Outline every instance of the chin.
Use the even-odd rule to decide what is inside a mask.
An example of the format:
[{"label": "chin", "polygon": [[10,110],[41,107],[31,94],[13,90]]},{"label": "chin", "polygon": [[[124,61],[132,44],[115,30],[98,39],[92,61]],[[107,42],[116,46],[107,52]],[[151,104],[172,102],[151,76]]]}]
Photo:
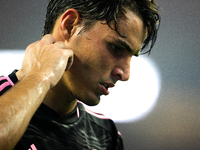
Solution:
[{"label": "chin", "polygon": [[83,100],[78,100],[85,104],[89,106],[95,106],[99,104],[100,102],[100,96],[99,98],[93,99],[89,98],[91,99]]}]

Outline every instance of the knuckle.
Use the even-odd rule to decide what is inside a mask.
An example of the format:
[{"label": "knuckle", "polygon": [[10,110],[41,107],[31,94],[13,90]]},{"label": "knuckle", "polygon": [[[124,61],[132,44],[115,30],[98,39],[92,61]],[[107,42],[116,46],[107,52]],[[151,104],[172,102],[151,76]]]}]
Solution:
[{"label": "knuckle", "polygon": [[28,51],[28,52],[32,50],[33,48],[34,50],[34,48],[37,43],[36,41],[35,43],[33,43],[27,46],[26,51]]},{"label": "knuckle", "polygon": [[66,44],[65,46],[64,42],[59,41],[54,44],[54,45],[60,48],[65,49],[66,48]]},{"label": "knuckle", "polygon": [[41,47],[47,44],[45,40],[41,40],[40,41],[39,40],[37,44],[40,48]]}]

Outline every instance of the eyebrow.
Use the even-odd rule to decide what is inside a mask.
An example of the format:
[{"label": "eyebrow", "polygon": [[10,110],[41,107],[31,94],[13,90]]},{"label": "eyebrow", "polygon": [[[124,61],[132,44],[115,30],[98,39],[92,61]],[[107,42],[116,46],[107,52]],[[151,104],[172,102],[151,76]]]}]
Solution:
[{"label": "eyebrow", "polygon": [[127,43],[127,42],[120,39],[114,39],[114,41],[119,45],[123,45],[121,46],[125,47],[126,50],[135,56],[139,56],[140,50],[137,50],[136,52],[130,48],[130,47]]}]

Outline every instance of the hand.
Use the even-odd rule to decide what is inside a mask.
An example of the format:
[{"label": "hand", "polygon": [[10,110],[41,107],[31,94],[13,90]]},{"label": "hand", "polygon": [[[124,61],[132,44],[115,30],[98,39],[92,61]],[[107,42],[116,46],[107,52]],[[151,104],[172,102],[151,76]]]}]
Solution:
[{"label": "hand", "polygon": [[54,87],[63,75],[64,71],[68,70],[71,66],[73,62],[73,51],[66,48],[65,44],[62,42],[56,40],[53,36],[49,35],[45,35],[41,40],[32,44],[28,46],[26,50],[24,59],[22,64],[22,68],[17,72],[17,76],[19,80],[23,79],[23,78],[28,76],[35,77],[41,77],[41,80],[48,80],[50,84],[50,87]]}]

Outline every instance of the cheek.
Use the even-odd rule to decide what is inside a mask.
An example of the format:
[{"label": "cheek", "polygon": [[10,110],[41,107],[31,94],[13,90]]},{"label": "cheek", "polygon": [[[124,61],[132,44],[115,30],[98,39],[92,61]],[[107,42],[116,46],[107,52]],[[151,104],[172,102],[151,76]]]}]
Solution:
[{"label": "cheek", "polygon": [[87,47],[84,51],[86,52],[81,54],[83,55],[79,56],[79,60],[81,60],[81,64],[82,66],[85,70],[94,72],[96,71],[100,72],[106,69],[107,69],[107,64],[108,56],[105,52],[105,51],[100,44],[97,45],[93,44],[95,45],[91,45]]},{"label": "cheek", "polygon": [[109,71],[112,65],[112,63],[111,58],[109,54],[105,49],[99,48],[100,49],[96,49],[93,51],[88,59],[87,63],[91,68],[93,70],[99,74],[105,73]]},{"label": "cheek", "polygon": [[91,80],[95,79],[99,80],[101,78],[105,76],[109,76],[109,75],[111,71],[111,66],[112,66],[108,55],[103,54],[93,53],[93,54],[85,56],[84,58],[75,59],[75,62],[73,68],[75,74],[79,76],[83,79],[86,80],[90,79]]},{"label": "cheek", "polygon": [[74,61],[74,71],[75,71],[79,74],[89,74],[89,76],[97,76],[101,75],[108,74],[108,73],[112,66],[112,58],[105,43],[103,40],[95,38],[91,40],[85,39],[87,38],[82,38],[80,43],[78,44],[77,44]]}]

